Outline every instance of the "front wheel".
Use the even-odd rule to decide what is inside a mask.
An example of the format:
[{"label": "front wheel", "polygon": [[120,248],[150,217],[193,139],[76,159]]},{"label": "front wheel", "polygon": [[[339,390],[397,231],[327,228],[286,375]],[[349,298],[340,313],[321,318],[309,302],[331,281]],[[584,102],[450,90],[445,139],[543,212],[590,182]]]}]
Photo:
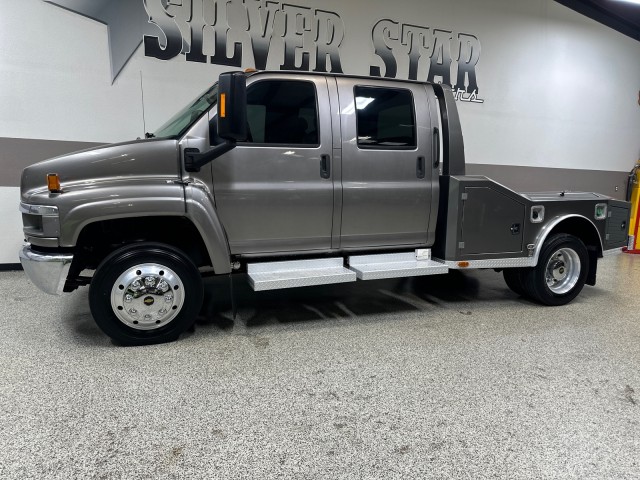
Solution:
[{"label": "front wheel", "polygon": [[125,345],[143,345],[173,341],[194,323],[202,302],[203,292],[201,276],[193,262],[180,251],[168,245],[153,243],[143,243],[132,246],[123,247],[106,257],[97,269],[90,285],[89,298],[91,312],[100,329],[118,343]]},{"label": "front wheel", "polygon": [[587,248],[579,238],[568,234],[557,234],[550,237],[544,244],[536,267],[529,270],[522,278],[523,287],[527,295],[533,299],[545,305],[557,306],[566,304],[573,300],[581,291],[584,286],[589,267],[589,258]]}]

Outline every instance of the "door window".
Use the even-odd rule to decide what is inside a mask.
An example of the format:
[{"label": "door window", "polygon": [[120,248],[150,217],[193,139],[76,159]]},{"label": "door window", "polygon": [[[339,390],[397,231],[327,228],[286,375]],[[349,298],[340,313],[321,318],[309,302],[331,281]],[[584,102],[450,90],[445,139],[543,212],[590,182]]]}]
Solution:
[{"label": "door window", "polygon": [[247,110],[249,137],[246,143],[252,144],[319,146],[317,103],[314,83],[303,81],[263,80],[250,85],[247,92]]},{"label": "door window", "polygon": [[362,149],[372,148],[377,149],[412,149],[416,147],[416,137],[415,118],[412,95],[409,90],[402,89],[355,86],[355,103],[357,114],[357,137],[358,147]]}]

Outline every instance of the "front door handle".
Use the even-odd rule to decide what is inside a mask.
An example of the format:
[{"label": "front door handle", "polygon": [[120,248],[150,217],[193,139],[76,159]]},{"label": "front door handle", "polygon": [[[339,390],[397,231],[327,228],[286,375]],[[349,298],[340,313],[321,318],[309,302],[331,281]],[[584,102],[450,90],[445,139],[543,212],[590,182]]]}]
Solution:
[{"label": "front door handle", "polygon": [[330,163],[330,156],[326,154],[322,154],[324,155],[321,155],[320,166],[320,172],[321,178],[325,179],[329,179],[331,174],[330,171],[331,168]]},{"label": "front door handle", "polygon": [[440,164],[440,142],[439,129],[436,127],[434,127],[432,144],[433,150],[432,156],[433,160],[433,167],[438,168]]},{"label": "front door handle", "polygon": [[416,174],[417,178],[421,179],[425,178],[425,157],[420,155],[417,159],[416,170]]}]

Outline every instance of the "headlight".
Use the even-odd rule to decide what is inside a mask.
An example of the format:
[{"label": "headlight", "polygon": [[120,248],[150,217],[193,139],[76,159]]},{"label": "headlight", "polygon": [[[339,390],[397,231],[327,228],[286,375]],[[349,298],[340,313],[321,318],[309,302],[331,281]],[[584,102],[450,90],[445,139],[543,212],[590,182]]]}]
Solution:
[{"label": "headlight", "polygon": [[58,207],[52,206],[36,205],[32,205],[26,204],[21,202],[19,209],[21,213],[26,214],[46,216],[58,216]]}]

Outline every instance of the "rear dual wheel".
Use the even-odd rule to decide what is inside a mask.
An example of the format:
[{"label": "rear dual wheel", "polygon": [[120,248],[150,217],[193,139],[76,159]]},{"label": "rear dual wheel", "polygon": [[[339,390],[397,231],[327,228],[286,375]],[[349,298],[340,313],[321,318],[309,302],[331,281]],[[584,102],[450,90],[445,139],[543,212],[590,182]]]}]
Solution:
[{"label": "rear dual wheel", "polygon": [[526,295],[522,281],[522,277],[523,271],[526,271],[528,269],[518,268],[509,268],[503,270],[503,275],[506,283],[509,288],[515,293],[522,296],[526,296]]},{"label": "rear dual wheel", "polygon": [[90,285],[89,298],[91,312],[100,329],[118,343],[125,345],[143,345],[173,341],[194,323],[202,302],[203,290],[201,277],[198,270],[191,260],[180,251],[168,245],[156,243],[142,243],[132,246],[123,247],[106,257],[97,269]]},{"label": "rear dual wheel", "polygon": [[506,283],[514,292],[546,305],[557,306],[569,303],[580,293],[584,286],[588,272],[589,260],[587,249],[583,242],[575,236],[564,234],[555,234],[548,239],[543,246],[537,266],[531,268],[505,269],[503,273]]}]

